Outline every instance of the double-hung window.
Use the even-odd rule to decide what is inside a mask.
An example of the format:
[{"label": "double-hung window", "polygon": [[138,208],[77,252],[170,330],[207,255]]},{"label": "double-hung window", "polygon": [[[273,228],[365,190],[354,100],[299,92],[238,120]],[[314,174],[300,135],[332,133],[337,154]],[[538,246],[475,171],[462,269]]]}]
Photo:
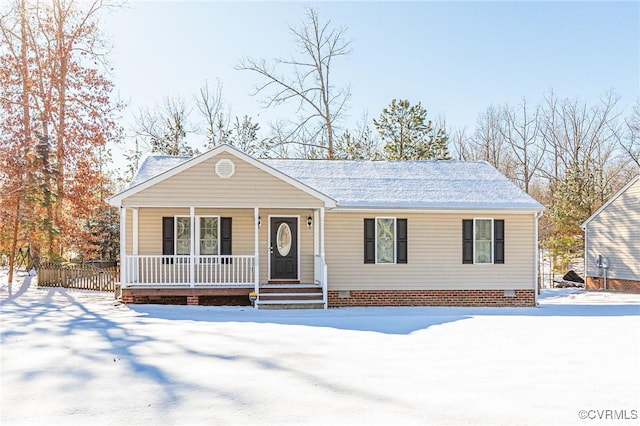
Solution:
[{"label": "double-hung window", "polygon": [[179,216],[175,218],[175,254],[180,255],[191,255],[191,224],[190,217],[186,216]]},{"label": "double-hung window", "polygon": [[505,231],[504,220],[488,218],[476,218],[474,219],[467,219],[462,221],[463,245],[463,263],[468,264],[504,264],[504,249]]},{"label": "double-hung window", "polygon": [[407,219],[401,219],[393,217],[376,217],[378,218],[364,219],[364,263],[386,264],[403,263],[407,263]]},{"label": "double-hung window", "polygon": [[198,238],[198,255],[218,255],[220,246],[219,241],[219,217],[199,217]]}]

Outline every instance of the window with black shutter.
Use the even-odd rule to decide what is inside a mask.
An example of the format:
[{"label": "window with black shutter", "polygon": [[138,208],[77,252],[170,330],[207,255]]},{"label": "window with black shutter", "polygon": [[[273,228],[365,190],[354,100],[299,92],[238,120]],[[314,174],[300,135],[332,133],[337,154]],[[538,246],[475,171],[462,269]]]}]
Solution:
[{"label": "window with black shutter", "polygon": [[[466,219],[462,221],[462,254],[463,264],[486,263],[501,264],[505,264],[505,224],[503,219],[486,219]],[[490,247],[493,247],[493,259],[488,259],[491,255]],[[488,232],[493,228],[493,233]],[[473,253],[475,249],[478,253]]]},{"label": "window with black shutter", "polygon": [[407,219],[399,219],[391,217],[383,217],[379,218],[364,218],[364,264],[389,263],[406,264],[408,261],[408,238]]},{"label": "window with black shutter", "polygon": [[[203,257],[202,261],[212,262],[212,258],[208,258],[205,256],[218,255],[232,255],[232,217],[227,217],[219,218],[216,216],[196,216],[197,220],[195,221],[196,227],[194,234],[198,240],[195,245],[197,254]],[[178,253],[189,255],[190,251],[190,237],[191,233],[187,227],[186,233],[180,230],[183,225],[190,223],[189,218],[185,216],[178,216],[176,221],[176,217],[162,217],[162,254],[165,256],[172,256],[176,254],[176,242],[178,242]],[[173,263],[173,258],[165,258],[162,263],[170,264]],[[176,235],[184,234],[182,240],[176,240]],[[220,231],[218,234],[218,219],[220,226]]]}]

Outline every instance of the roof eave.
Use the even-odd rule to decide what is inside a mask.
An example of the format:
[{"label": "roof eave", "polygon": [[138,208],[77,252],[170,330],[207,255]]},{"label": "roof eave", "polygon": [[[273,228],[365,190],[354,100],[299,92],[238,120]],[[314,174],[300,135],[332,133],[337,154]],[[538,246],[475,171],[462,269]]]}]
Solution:
[{"label": "roof eave", "polygon": [[395,211],[409,212],[428,213],[475,213],[479,212],[502,213],[535,214],[544,212],[544,207],[486,207],[472,206],[468,207],[462,206],[385,206],[359,205],[339,205],[333,211],[349,212],[376,211],[382,211],[386,212]]}]

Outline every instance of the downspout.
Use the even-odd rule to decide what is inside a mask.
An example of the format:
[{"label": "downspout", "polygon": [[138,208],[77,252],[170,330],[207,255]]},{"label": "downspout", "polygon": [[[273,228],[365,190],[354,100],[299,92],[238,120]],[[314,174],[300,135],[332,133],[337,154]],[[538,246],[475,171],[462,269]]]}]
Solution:
[{"label": "downspout", "polygon": [[588,230],[587,226],[583,226],[584,236],[584,242],[585,240],[583,258],[584,266],[584,270],[585,290],[587,289],[588,275],[589,268],[588,267],[588,258],[587,254],[588,250]]},{"label": "downspout", "polygon": [[543,212],[539,211],[534,214],[534,284],[535,288],[534,295],[534,306],[538,306],[538,295],[540,286],[538,281],[539,277],[538,269],[539,267],[539,247],[538,243],[539,233],[539,220],[542,216]]},{"label": "downspout", "polygon": [[328,290],[327,273],[327,269],[325,255],[325,207],[320,207],[320,219],[321,225],[319,239],[319,244],[320,254],[322,262],[322,273],[323,293],[324,309],[328,309]]}]

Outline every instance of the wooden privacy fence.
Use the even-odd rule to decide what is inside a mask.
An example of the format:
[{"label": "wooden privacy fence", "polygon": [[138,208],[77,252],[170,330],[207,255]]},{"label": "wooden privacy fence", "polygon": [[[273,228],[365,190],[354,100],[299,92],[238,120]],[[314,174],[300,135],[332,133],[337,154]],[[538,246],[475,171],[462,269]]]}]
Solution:
[{"label": "wooden privacy fence", "polygon": [[38,285],[48,287],[60,287],[104,291],[116,291],[116,285],[119,280],[119,266],[114,266],[102,268],[90,265],[73,264],[69,265],[63,265],[51,263],[42,263],[38,269]]}]

